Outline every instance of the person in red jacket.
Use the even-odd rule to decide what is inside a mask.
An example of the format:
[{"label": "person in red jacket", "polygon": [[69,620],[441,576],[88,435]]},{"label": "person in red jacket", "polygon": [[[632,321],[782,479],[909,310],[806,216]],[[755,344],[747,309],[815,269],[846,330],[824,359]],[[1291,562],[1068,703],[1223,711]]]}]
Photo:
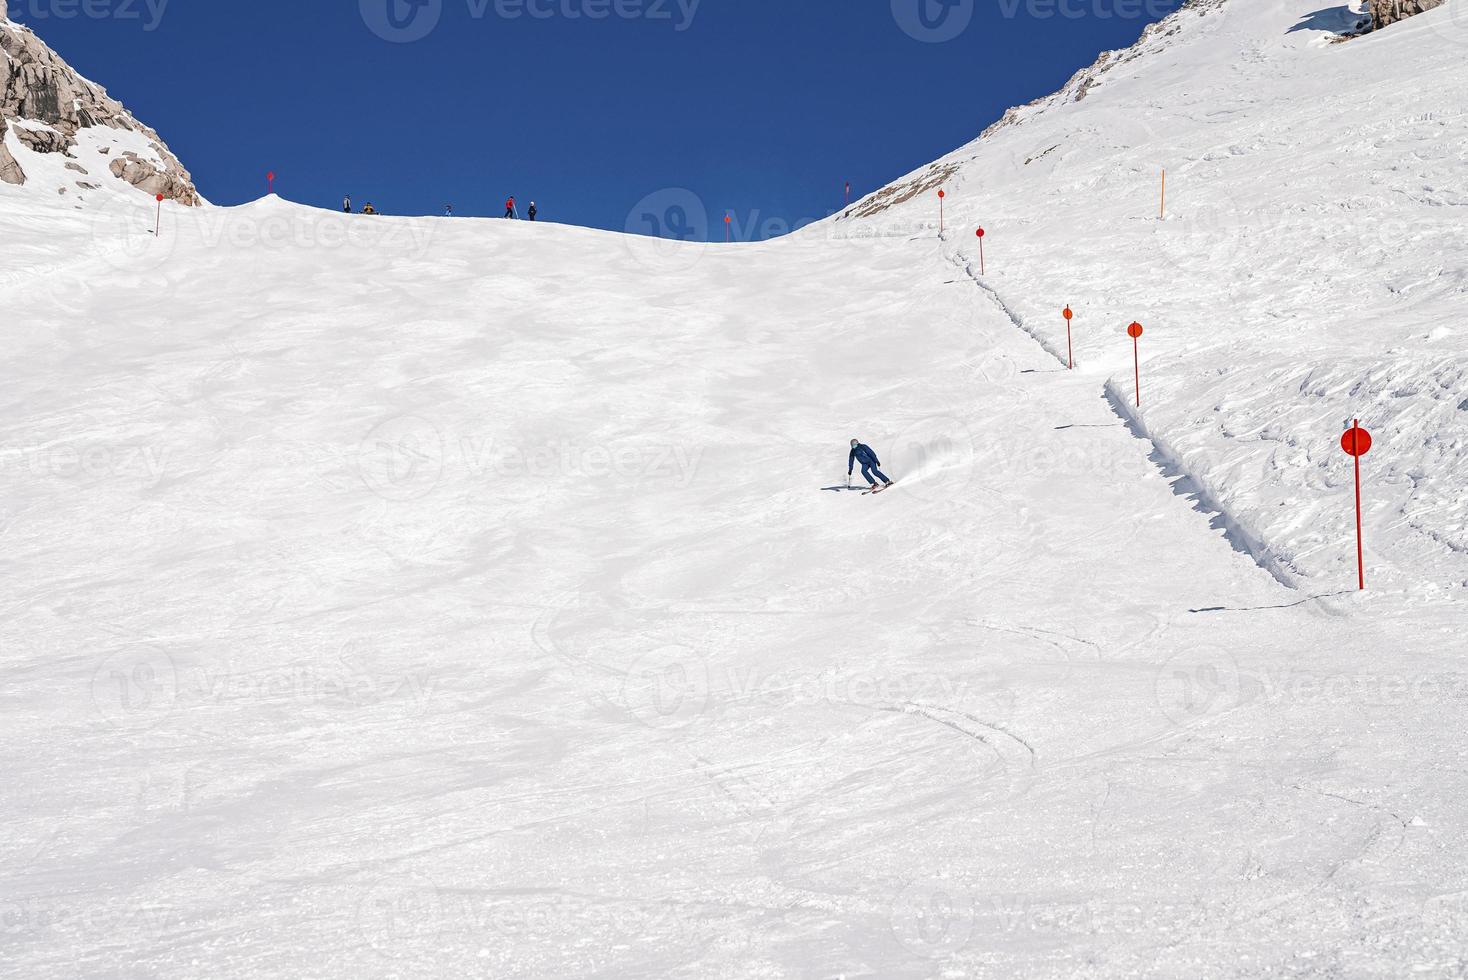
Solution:
[{"label": "person in red jacket", "polygon": [[506,212],[504,216],[506,218],[512,219],[516,218],[515,207],[515,200],[512,195],[506,202]]}]

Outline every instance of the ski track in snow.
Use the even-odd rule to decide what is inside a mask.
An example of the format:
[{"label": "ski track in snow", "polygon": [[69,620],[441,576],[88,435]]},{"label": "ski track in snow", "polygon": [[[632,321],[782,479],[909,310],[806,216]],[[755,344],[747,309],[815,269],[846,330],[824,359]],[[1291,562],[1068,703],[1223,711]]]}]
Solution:
[{"label": "ski track in snow", "polygon": [[[1200,511],[1213,517],[1215,525],[1222,527],[1231,542],[1286,587],[1294,588],[1298,585],[1280,566],[1256,535],[1242,526],[1238,517],[1227,512],[1219,502],[1218,495],[1207,488],[1206,478],[1187,471],[1185,462],[1146,429],[1145,421],[1128,399],[1134,396],[1122,393],[1115,378],[1105,383],[1105,396],[1120,421],[1140,439],[1145,440],[1150,448],[1149,455],[1157,461],[1163,474],[1173,480],[1178,493],[1194,498]],[[1065,366],[1068,356],[1053,348],[1049,337],[1027,327],[1019,314],[1007,305],[997,291],[988,286],[970,264],[962,264],[963,270],[1016,327],[1028,335],[1048,354]]]},{"label": "ski track in snow", "polygon": [[[0,187],[0,234],[18,243],[0,290],[12,343],[1,400],[0,619],[0,960],[14,976],[405,977],[1462,977],[1468,960],[1462,632],[1459,512],[1464,451],[1446,409],[1463,360],[1431,329],[1454,308],[1464,264],[1457,238],[1342,258],[1348,217],[1452,211],[1463,202],[1456,116],[1432,104],[1412,114],[1373,81],[1397,58],[1436,83],[1413,96],[1448,103],[1462,93],[1462,59],[1425,42],[1448,20],[1430,15],[1345,46],[1287,29],[1313,11],[1301,0],[1232,0],[1106,74],[1081,103],[1040,110],[952,158],[949,220],[990,227],[985,275],[956,233],[929,233],[926,195],[867,218],[826,223],[764,246],[693,246],[503,221],[343,218],[269,199],[239,209],[165,210],[167,234],[151,242],[152,210],[99,192],[77,211],[52,199],[60,163],[26,156],[35,187]],[[1380,589],[1351,592],[1336,419],[1364,398],[1381,419],[1369,548]],[[875,498],[831,492],[852,434],[874,446],[897,486]],[[1177,220],[1146,221],[1151,156],[1175,158]],[[1113,325],[1147,322],[1143,409],[1127,410],[1132,355]],[[1220,337],[1196,328],[1210,303],[1262,328]],[[1064,371],[1060,307],[1077,308],[1079,370]],[[1298,149],[1288,201],[1260,180]],[[1373,332],[1390,334],[1380,361],[1344,356]],[[1307,306],[1344,324],[1339,336],[1295,323]]]}]

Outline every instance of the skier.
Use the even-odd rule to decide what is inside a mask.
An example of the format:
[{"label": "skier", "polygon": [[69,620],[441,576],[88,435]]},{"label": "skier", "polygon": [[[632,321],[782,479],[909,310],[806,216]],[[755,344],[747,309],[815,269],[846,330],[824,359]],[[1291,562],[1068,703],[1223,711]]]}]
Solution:
[{"label": "skier", "polygon": [[528,219],[533,222],[535,221],[538,213],[538,209],[536,203],[532,201],[527,213],[528,215]]},{"label": "skier", "polygon": [[515,206],[515,200],[513,196],[508,198],[506,205],[506,212],[504,217],[508,219],[513,219],[516,217]]},{"label": "skier", "polygon": [[883,474],[879,468],[880,462],[872,449],[853,437],[850,444],[851,448],[848,461],[848,479],[850,479],[855,463],[859,461],[862,466],[862,475],[870,484],[873,490],[878,489],[877,478],[882,481],[881,490],[892,486],[892,481]]},{"label": "skier", "polygon": [[367,202],[362,210],[362,214],[367,215],[378,215],[377,211],[371,202]]},{"label": "skier", "polygon": [[453,217],[453,204],[445,204],[445,217]]},{"label": "skier", "polygon": [[343,209],[344,213],[351,214],[352,212],[352,202],[350,196],[345,196],[343,203]]}]

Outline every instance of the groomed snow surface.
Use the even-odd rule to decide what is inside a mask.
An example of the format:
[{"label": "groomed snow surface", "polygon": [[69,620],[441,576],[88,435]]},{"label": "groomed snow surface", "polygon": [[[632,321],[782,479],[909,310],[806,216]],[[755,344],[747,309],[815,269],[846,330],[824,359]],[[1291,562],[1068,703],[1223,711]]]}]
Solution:
[{"label": "groomed snow surface", "polygon": [[[1431,15],[1342,46],[1293,27],[1311,4],[1238,0],[1091,90],[961,153],[942,238],[930,193],[868,219],[832,221],[764,246],[685,245],[546,224],[334,215],[270,199],[237,209],[163,207],[161,237],[149,199],[104,187],[77,209],[50,187],[0,188],[7,357],[1,394],[0,975],[20,977],[811,977],[1461,977],[1468,969],[1462,505],[1464,413],[1446,411],[1442,387],[1462,392],[1463,180],[1463,70]],[[1366,462],[1371,592],[1356,594],[1349,461],[1337,446],[1342,422],[1358,413],[1378,439]],[[847,441],[870,442],[899,485],[875,498],[844,490]],[[1140,146],[1176,143],[1175,216],[1158,223]],[[1415,125],[1380,74],[1406,62],[1431,120]],[[1129,320],[1147,324],[1143,409],[1131,409]],[[1347,239],[1352,215],[1406,229],[1390,248]],[[1026,166],[1022,143],[1049,141],[1043,126],[1072,134],[1066,152]],[[1077,309],[1078,371],[1063,366],[1065,303]],[[1218,52],[1189,78],[1171,63],[1188,45]],[[1240,238],[1199,234],[1199,214],[1229,215]],[[972,227],[988,226],[982,277]]]}]

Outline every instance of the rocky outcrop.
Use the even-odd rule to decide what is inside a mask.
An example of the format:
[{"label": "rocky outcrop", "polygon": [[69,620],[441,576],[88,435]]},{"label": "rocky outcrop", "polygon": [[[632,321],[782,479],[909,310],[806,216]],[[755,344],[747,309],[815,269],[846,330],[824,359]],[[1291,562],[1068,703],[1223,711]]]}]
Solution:
[{"label": "rocky outcrop", "polygon": [[935,163],[912,179],[888,186],[863,200],[843,214],[841,218],[852,218],[869,217],[921,195],[939,189],[956,174],[959,168],[957,163],[939,164]]},{"label": "rocky outcrop", "polygon": [[[0,0],[0,101],[0,136],[8,129],[27,147],[35,152],[70,154],[79,131],[95,126],[140,133],[158,160],[147,160],[134,153],[114,163],[114,173],[141,190],[191,206],[201,203],[190,174],[168,149],[156,132],[138,122],[122,104],[108,96],[104,88],[84,78],[26,27],[6,21],[6,0]],[[26,179],[23,169],[11,153],[0,144],[0,180],[21,185]]]},{"label": "rocky outcrop", "polygon": [[1442,5],[1446,0],[1370,0],[1370,10],[1373,29],[1380,29],[1402,20]]},{"label": "rocky outcrop", "polygon": [[1021,123],[1040,112],[1055,106],[1085,101],[1091,90],[1110,72],[1123,65],[1165,49],[1169,39],[1182,32],[1184,19],[1208,16],[1224,7],[1226,0],[1186,0],[1177,11],[1144,29],[1138,41],[1130,48],[1103,52],[1093,64],[1079,71],[1057,92],[1023,106],[1009,109],[1002,118],[983,132],[980,138],[985,139],[998,132]]},{"label": "rocky outcrop", "polygon": [[[23,170],[3,142],[0,142],[0,182],[16,185],[23,185],[26,179]],[[3,121],[0,121],[0,141],[3,141],[6,130]]]},{"label": "rocky outcrop", "polygon": [[192,185],[187,183],[187,175],[182,179],[172,173],[160,171],[150,162],[142,159],[132,152],[126,152],[120,157],[112,160],[109,168],[112,174],[150,195],[162,194],[165,199],[177,200],[186,203],[194,203],[195,194]]},{"label": "rocky outcrop", "polygon": [[75,144],[75,140],[51,129],[29,128],[18,126],[14,130],[20,142],[35,153],[68,153]]}]

